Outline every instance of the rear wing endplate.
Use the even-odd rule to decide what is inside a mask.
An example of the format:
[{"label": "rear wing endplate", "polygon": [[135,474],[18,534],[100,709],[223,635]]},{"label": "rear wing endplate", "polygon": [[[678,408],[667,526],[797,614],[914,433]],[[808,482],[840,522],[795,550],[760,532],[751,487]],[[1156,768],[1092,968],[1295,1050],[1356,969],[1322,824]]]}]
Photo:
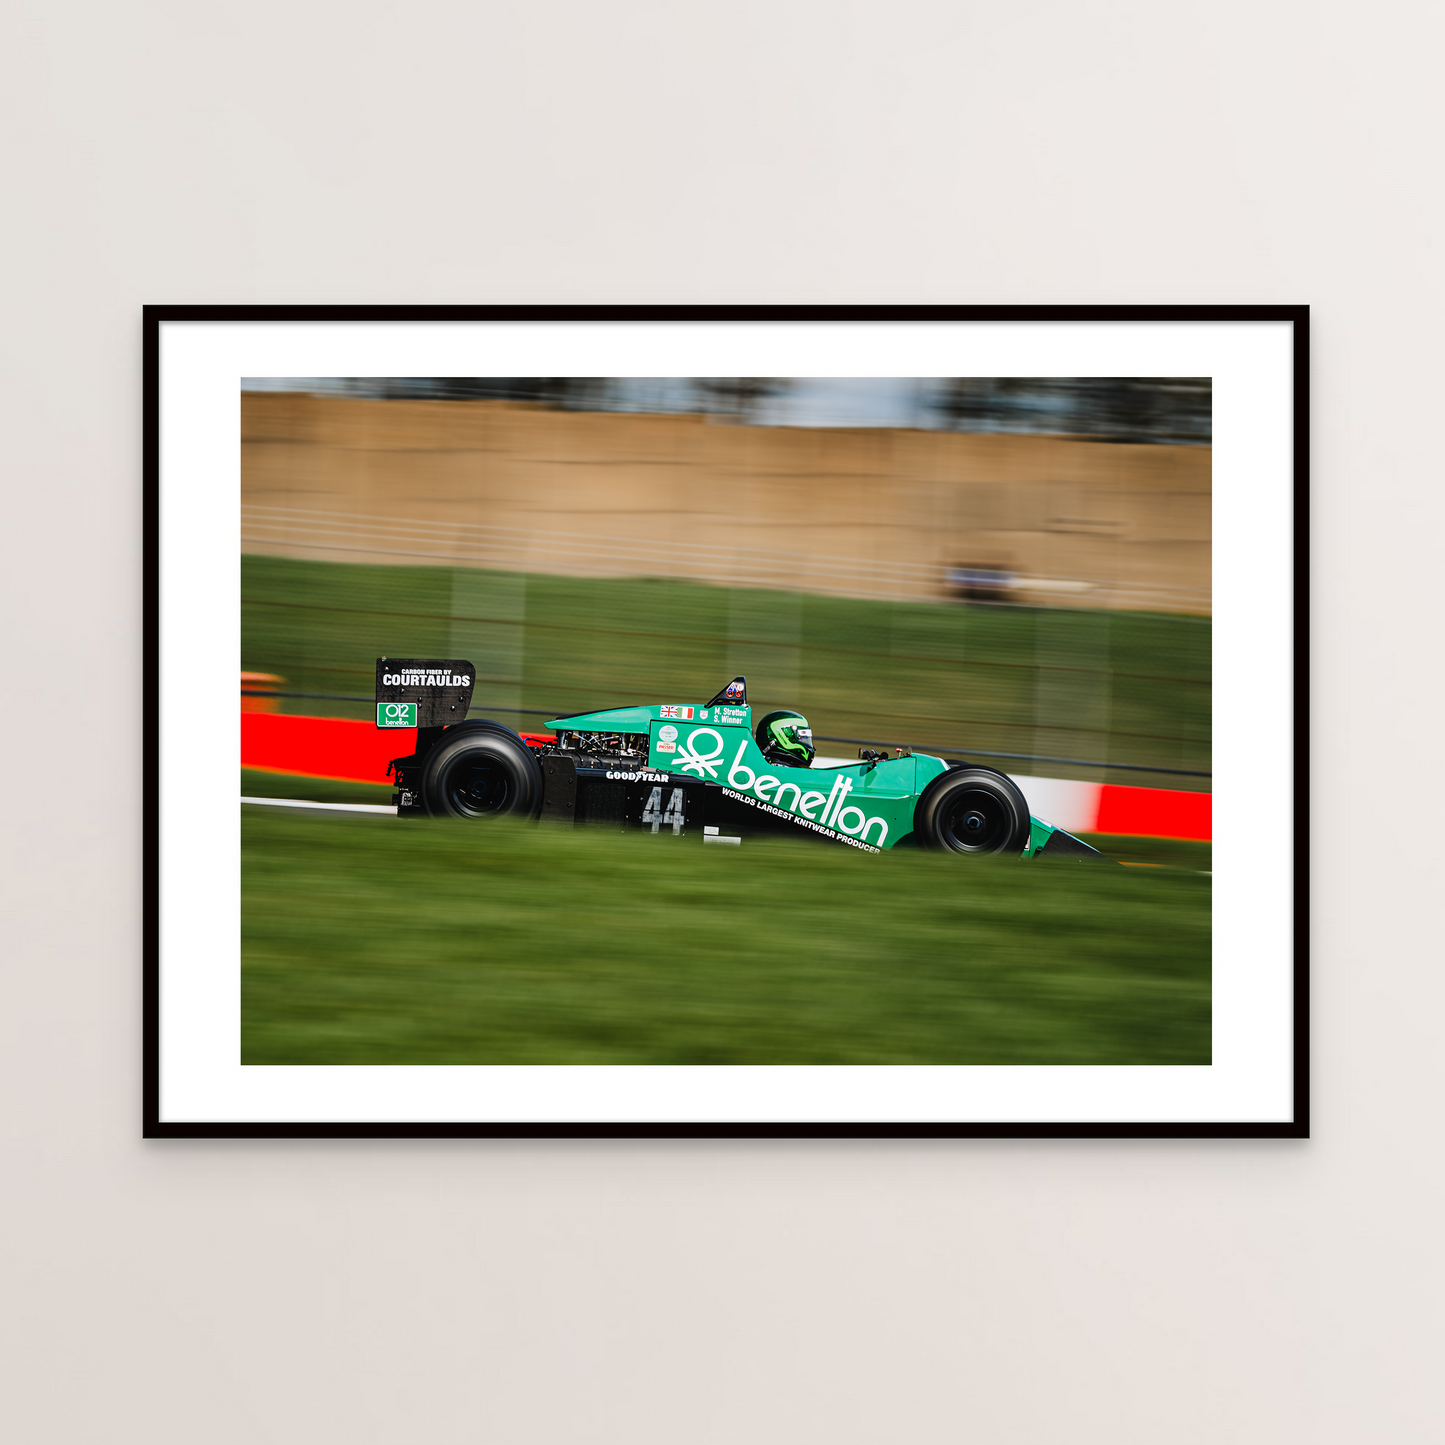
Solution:
[{"label": "rear wing endplate", "polygon": [[471,704],[475,674],[473,663],[464,659],[379,658],[376,662],[375,696],[377,708],[376,726],[381,729],[415,727],[426,728],[444,726],[465,720]]}]

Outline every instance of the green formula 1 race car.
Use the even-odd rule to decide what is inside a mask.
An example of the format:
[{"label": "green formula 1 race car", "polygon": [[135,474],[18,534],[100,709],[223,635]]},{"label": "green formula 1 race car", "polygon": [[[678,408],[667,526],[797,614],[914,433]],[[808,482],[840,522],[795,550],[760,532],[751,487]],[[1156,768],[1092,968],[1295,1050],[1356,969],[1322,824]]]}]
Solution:
[{"label": "green formula 1 race car", "polygon": [[399,817],[489,818],[516,815],[564,823],[639,829],[701,843],[737,843],[752,836],[790,834],[871,852],[911,845],[958,853],[1110,860],[1073,836],[1033,816],[1015,781],[997,770],[896,749],[896,757],[863,748],[857,763],[817,767],[807,719],[788,709],[754,720],[744,677],[736,677],[706,703],[632,706],[553,718],[546,733],[521,734],[493,721],[467,720],[476,670],[465,660],[378,659],[376,678],[377,728],[417,728],[416,751],[389,763]]}]

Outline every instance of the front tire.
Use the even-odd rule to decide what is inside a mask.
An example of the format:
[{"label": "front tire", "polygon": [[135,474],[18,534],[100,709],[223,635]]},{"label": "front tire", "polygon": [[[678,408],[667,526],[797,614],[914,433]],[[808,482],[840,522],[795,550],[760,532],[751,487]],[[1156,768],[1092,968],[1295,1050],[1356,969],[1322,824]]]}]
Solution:
[{"label": "front tire", "polygon": [[924,846],[940,851],[970,854],[1021,854],[1030,837],[1030,811],[1025,797],[1008,776],[988,768],[971,766],[951,770],[930,782],[915,807],[914,829]]},{"label": "front tire", "polygon": [[493,723],[467,723],[448,728],[424,761],[421,797],[428,813],[435,817],[455,817],[483,820],[506,816],[533,817],[540,811],[543,789],[542,771],[524,742],[512,731]]}]

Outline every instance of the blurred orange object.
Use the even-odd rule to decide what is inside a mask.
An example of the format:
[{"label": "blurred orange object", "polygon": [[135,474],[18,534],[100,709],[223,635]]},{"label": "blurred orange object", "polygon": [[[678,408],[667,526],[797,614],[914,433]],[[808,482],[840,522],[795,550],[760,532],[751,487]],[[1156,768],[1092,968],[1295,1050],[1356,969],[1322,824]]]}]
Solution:
[{"label": "blurred orange object", "polygon": [[279,711],[279,699],[271,696],[253,695],[259,690],[269,690],[285,682],[285,678],[278,675],[242,671],[240,675],[241,697],[241,713],[254,712],[275,713]]}]

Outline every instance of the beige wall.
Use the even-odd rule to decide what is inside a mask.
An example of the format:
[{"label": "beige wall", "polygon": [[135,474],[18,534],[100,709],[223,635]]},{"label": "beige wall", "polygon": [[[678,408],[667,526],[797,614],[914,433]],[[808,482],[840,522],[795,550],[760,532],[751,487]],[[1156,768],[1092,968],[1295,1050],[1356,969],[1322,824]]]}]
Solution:
[{"label": "beige wall", "polygon": [[1049,438],[884,429],[767,428],[730,425],[695,417],[560,412],[498,402],[373,401],[248,392],[242,402],[243,547],[252,552],[370,562],[443,562],[591,575],[660,575],[868,596],[945,596],[945,568],[967,562],[1018,573],[1023,600],[1205,612],[1210,608],[1211,451],[1207,448],[1115,445]]}]

